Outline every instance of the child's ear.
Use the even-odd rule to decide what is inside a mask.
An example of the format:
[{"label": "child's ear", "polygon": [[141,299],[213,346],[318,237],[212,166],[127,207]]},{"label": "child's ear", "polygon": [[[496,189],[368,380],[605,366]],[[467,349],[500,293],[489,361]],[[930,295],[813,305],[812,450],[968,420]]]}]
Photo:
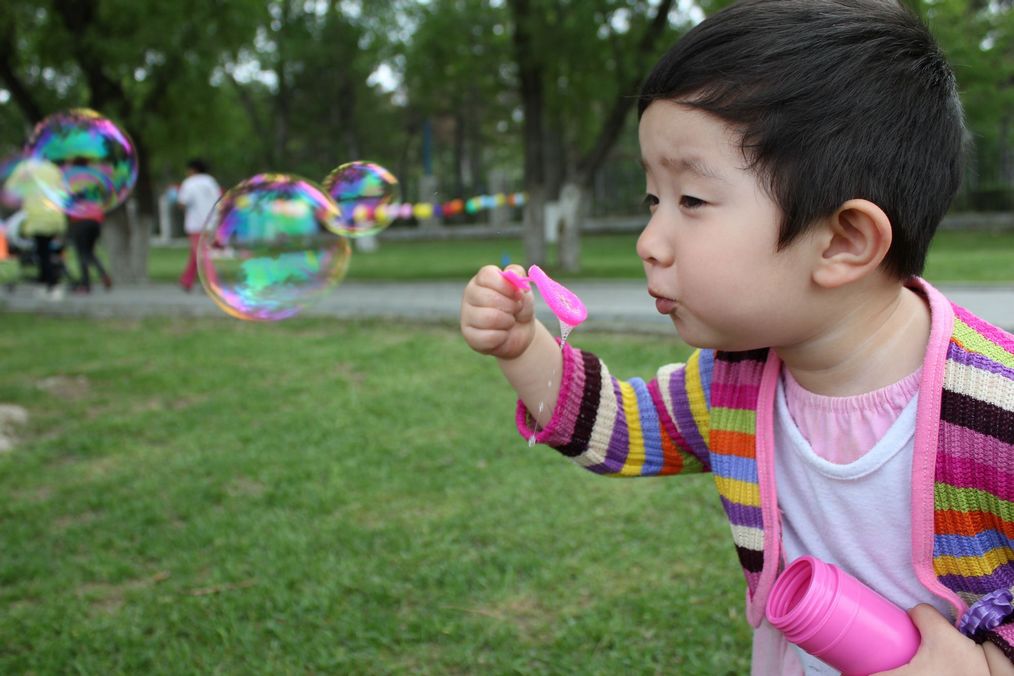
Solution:
[{"label": "child's ear", "polygon": [[892,241],[892,229],[890,220],[884,211],[874,203],[864,199],[853,199],[845,202],[830,216],[824,220],[819,238],[820,258],[816,263],[813,274],[813,281],[823,288],[835,288],[856,281],[877,270],[886,256]]}]

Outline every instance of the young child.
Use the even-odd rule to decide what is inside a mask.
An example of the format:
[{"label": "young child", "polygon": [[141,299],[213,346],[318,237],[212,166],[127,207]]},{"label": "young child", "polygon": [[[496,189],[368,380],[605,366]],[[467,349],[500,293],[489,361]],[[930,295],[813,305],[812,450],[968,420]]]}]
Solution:
[{"label": "young child", "polygon": [[[954,77],[928,31],[911,14],[890,0],[746,0],[706,19],[663,56],[644,84],[639,103],[639,137],[651,216],[637,243],[650,294],[685,342],[698,348],[685,364],[663,365],[652,382],[617,380],[596,356],[557,342],[533,316],[532,294],[517,292],[492,265],[482,268],[464,290],[461,317],[462,336],[475,351],[494,356],[520,398],[517,427],[593,472],[614,476],[646,476],[709,470],[715,478],[747,584],[747,616],[754,629],[753,674],[834,673],[788,642],[764,620],[764,606],[775,578],[788,562],[806,553],[836,564],[910,612],[923,640],[914,659],[891,674],[1013,674],[1014,498],[1014,337],[953,305],[920,277],[929,243],[959,184],[964,127]],[[546,373],[563,374],[547,388]]]}]

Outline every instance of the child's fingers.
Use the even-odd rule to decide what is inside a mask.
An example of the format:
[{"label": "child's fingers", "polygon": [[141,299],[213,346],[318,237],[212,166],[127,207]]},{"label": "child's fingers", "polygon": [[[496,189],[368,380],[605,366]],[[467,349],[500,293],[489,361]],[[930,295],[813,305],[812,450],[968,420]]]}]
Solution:
[{"label": "child's fingers", "polygon": [[526,278],[528,275],[527,271],[519,264],[508,264],[504,269],[504,271],[512,271],[522,278]]},{"label": "child's fingers", "polygon": [[504,331],[508,331],[516,325],[517,321],[513,313],[497,308],[491,307],[473,306],[466,315],[464,319],[465,325],[484,330],[488,329]]},{"label": "child's fingers", "polygon": [[478,352],[508,359],[519,355],[531,341],[534,304],[531,292],[522,292],[502,276],[500,269],[491,265],[479,270],[466,287],[462,298],[460,329],[468,345]]},{"label": "child's fingers", "polygon": [[506,332],[501,330],[485,329],[463,325],[461,329],[463,336],[470,347],[477,352],[485,354],[489,354],[497,350],[506,341]]},{"label": "child's fingers", "polygon": [[520,309],[522,297],[514,295],[512,286],[505,294],[502,290],[480,285],[476,285],[471,289],[472,293],[468,297],[475,305],[493,307],[509,312],[514,313]]},{"label": "child's fingers", "polygon": [[926,604],[920,604],[909,610],[909,614],[920,635],[920,645],[915,655],[908,664],[889,671],[878,672],[877,676],[905,676],[930,673],[980,675],[990,674],[986,655],[980,647],[962,634],[933,606]]},{"label": "child's fingers", "polygon": [[[502,294],[512,298],[520,298],[524,293],[504,277],[500,268],[493,265],[487,265],[480,269],[476,275],[475,280],[481,285],[492,289]],[[526,273],[522,267],[516,264],[508,265],[506,270],[512,270],[522,277],[526,276]]]},{"label": "child's fingers", "polygon": [[460,330],[467,343],[474,349],[482,353],[491,353],[497,350],[507,339],[509,331],[516,326],[515,314],[521,309],[521,302],[505,296],[474,281],[467,286],[463,297],[460,321]]},{"label": "child's fingers", "polygon": [[463,297],[463,305],[477,307],[490,307],[514,315],[522,311],[526,303],[530,304],[532,294],[523,294],[500,275],[498,269],[494,268],[495,274],[489,274],[485,269],[480,271],[466,287]]},{"label": "child's fingers", "polygon": [[480,353],[506,359],[513,359],[522,353],[530,342],[530,338],[526,338],[523,334],[517,331],[507,331],[495,329],[483,329],[475,327],[463,327],[462,332],[465,339],[471,348]]},{"label": "child's fingers", "polygon": [[[521,301],[520,309],[514,314],[519,322],[530,322],[534,317],[534,300],[531,290],[523,291],[519,289],[500,275],[501,279],[505,282],[512,288],[514,297]],[[512,270],[520,276],[524,277],[528,274],[523,267],[517,264],[510,264],[504,270]]]}]

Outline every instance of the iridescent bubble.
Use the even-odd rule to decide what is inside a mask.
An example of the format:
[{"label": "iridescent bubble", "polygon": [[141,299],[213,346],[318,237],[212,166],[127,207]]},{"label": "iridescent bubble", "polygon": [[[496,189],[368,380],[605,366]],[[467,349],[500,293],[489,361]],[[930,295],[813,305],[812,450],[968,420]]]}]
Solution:
[{"label": "iridescent bubble", "polygon": [[20,205],[20,198],[13,189],[13,185],[9,190],[7,183],[14,171],[24,158],[22,152],[14,152],[0,159],[0,205],[10,209],[17,209]]},{"label": "iridescent bubble", "polygon": [[349,241],[331,230],[338,217],[337,205],[319,186],[297,176],[265,173],[248,178],[225,193],[212,211],[199,240],[197,251],[198,268],[202,284],[210,297],[226,313],[239,319],[270,321],[291,317],[317,302],[343,279],[351,254]]},{"label": "iridescent bubble", "polygon": [[71,217],[92,218],[97,213],[108,212],[124,202],[136,183],[138,170],[135,146],[127,134],[111,120],[90,109],[74,109],[49,116],[36,126],[25,147],[26,157],[49,161],[59,166],[64,175],[64,181],[58,189],[44,187],[50,200]]},{"label": "iridescent bubble", "polygon": [[61,168],[51,161],[28,157],[14,164],[3,185],[3,192],[17,208],[27,210],[37,214],[48,211],[62,220],[61,209],[50,200],[51,195],[65,189],[66,185]]},{"label": "iridescent bubble", "polygon": [[386,208],[398,200],[399,185],[397,179],[384,167],[371,162],[357,161],[340,165],[325,178],[324,187],[337,204],[340,214],[333,227],[340,234],[350,237],[361,237],[375,234],[386,228],[398,216],[398,211]]},{"label": "iridescent bubble", "polygon": [[72,166],[63,168],[63,177],[69,200],[66,205],[66,212],[73,217],[85,219],[101,219],[105,211],[106,196],[114,193],[116,188],[109,176],[102,171],[90,166]]}]

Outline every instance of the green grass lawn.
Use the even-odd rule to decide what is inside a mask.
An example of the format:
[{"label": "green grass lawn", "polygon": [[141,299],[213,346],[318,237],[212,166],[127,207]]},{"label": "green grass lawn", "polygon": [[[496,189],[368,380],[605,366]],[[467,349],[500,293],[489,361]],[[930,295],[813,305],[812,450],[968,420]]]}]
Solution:
[{"label": "green grass lawn", "polygon": [[[503,239],[439,241],[383,241],[378,251],[370,253],[353,251],[346,279],[363,280],[446,280],[453,279],[468,280],[480,266],[488,263],[499,264],[505,256],[515,262],[523,262],[523,245],[517,237]],[[635,235],[609,235],[588,237],[583,240],[582,259],[585,270],[577,276],[587,278],[640,278],[643,274],[640,262],[634,250]],[[186,262],[188,250],[180,248],[152,248],[149,257],[149,275],[155,281],[176,282]]]},{"label": "green grass lawn", "polygon": [[940,231],[932,243],[927,261],[925,277],[932,282],[959,282],[1014,283],[1014,231],[999,232],[951,231]]},{"label": "green grass lawn", "polygon": [[[106,321],[7,314],[0,316],[0,403],[23,405],[31,414],[15,448],[0,459],[0,673],[366,673],[743,674],[748,670],[750,633],[742,614],[743,584],[716,494],[708,476],[620,481],[590,475],[544,447],[529,448],[512,428],[513,399],[492,360],[471,353],[451,328],[311,320],[259,325],[222,319]],[[685,356],[685,346],[655,337],[623,337],[578,331],[570,340],[602,355],[621,376],[651,376],[643,369]]]},{"label": "green grass lawn", "polygon": [[[375,253],[354,252],[347,276],[349,280],[467,279],[484,263],[499,263],[505,256],[516,262],[523,261],[523,246],[516,237],[499,240],[417,241],[384,241]],[[1014,283],[1014,232],[940,231],[931,247],[925,275],[931,282],[957,282]],[[635,250],[636,234],[590,235],[582,239],[582,270],[579,274],[561,275],[562,279],[588,278],[601,279],[619,278],[642,279],[643,271]],[[154,281],[175,282],[186,262],[187,250],[179,248],[155,248],[150,251],[149,271]],[[548,268],[553,271],[552,261]]]},{"label": "green grass lawn", "polygon": [[[512,397],[492,361],[470,353],[453,328],[327,320],[257,324],[221,319],[103,320],[0,315],[0,403],[26,407],[31,417],[15,448],[0,458],[0,673],[623,673],[742,674],[748,669],[750,632],[742,616],[743,584],[716,494],[707,476],[624,482],[591,476],[545,448],[530,448],[512,429]],[[355,254],[350,279],[466,279],[481,263],[521,258],[521,242],[511,241],[385,242],[376,254]],[[933,246],[926,275],[932,281],[1014,282],[1014,233],[942,232]],[[579,331],[570,340],[605,357],[617,375],[649,377],[645,369],[686,356],[684,345],[654,336],[622,336]],[[641,277],[631,235],[585,238],[583,278]],[[184,249],[154,249],[151,259],[152,278],[172,282],[186,259]]]}]

